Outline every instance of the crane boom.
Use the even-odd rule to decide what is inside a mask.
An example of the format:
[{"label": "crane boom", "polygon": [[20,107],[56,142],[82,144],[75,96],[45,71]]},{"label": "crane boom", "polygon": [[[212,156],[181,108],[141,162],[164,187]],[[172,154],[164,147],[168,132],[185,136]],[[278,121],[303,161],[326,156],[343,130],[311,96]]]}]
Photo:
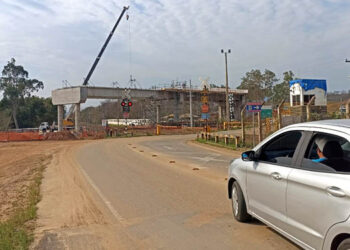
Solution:
[{"label": "crane boom", "polygon": [[[95,69],[107,46],[115,31],[118,25],[124,14],[129,8],[129,6],[124,6],[122,11],[114,26],[112,30],[109,34],[99,53],[85,79],[84,80],[83,85],[88,85],[89,80]],[[66,116],[65,115],[65,120],[68,120],[69,116],[70,117],[74,111],[74,105],[71,105],[71,106]]]},{"label": "crane boom", "polygon": [[88,82],[95,69],[107,46],[115,31],[119,23],[125,12],[125,11],[129,9],[129,6],[124,6],[122,11],[119,17],[112,30],[108,36],[100,51],[91,68],[83,83],[83,85],[88,85]]}]

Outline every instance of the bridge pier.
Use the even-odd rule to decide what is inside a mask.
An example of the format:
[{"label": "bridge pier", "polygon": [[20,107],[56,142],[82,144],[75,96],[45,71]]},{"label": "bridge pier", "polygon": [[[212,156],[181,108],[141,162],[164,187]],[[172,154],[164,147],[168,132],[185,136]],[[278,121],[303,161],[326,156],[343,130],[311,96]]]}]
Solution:
[{"label": "bridge pier", "polygon": [[75,132],[79,132],[80,130],[80,103],[76,103],[78,104],[75,104]]},{"label": "bridge pier", "polygon": [[180,102],[180,93],[178,93],[176,92],[174,97],[175,97],[174,117],[174,121],[177,122],[179,121],[179,110],[180,106],[179,108]]},{"label": "bridge pier", "polygon": [[160,105],[157,104],[156,107],[156,123],[159,124],[160,122]]},{"label": "bridge pier", "polygon": [[218,118],[221,122],[222,118],[222,108],[219,104],[218,106]]},{"label": "bridge pier", "polygon": [[63,129],[63,115],[64,105],[57,105],[58,113],[58,120],[57,118],[58,126],[58,130],[60,133]]}]

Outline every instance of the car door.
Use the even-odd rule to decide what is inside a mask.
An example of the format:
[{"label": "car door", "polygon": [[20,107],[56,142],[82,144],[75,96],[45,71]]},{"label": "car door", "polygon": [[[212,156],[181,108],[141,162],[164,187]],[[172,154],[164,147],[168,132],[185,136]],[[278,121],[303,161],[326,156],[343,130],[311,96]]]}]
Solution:
[{"label": "car door", "polygon": [[287,183],[287,178],[292,169],[292,166],[295,160],[295,152],[299,149],[298,145],[302,138],[302,131],[294,130],[281,133],[269,140],[256,151],[257,157],[256,161],[247,162],[247,192],[249,209],[252,214],[268,223],[270,223],[281,229],[285,229],[286,217],[286,201],[285,199]]},{"label": "car door", "polygon": [[[321,249],[326,234],[329,228],[335,224],[346,220],[350,215],[350,160],[345,152],[343,160],[335,159],[341,162],[342,173],[325,163],[312,161],[315,155],[315,137],[321,134],[316,132],[309,137],[311,138],[300,152],[301,157],[297,164],[302,168],[294,168],[289,175],[286,197],[287,201],[287,231],[296,238],[300,240],[309,247],[317,249]],[[346,143],[348,140],[341,136],[338,132],[335,138],[333,134],[322,134],[322,136],[326,135],[330,138],[333,136],[333,140],[338,140],[340,145]]]}]

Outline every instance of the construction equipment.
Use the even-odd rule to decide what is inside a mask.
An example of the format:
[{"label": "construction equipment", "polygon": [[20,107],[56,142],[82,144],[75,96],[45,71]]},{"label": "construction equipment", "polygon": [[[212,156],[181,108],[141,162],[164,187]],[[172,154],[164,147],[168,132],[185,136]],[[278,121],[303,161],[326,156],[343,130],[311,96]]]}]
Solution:
[{"label": "construction equipment", "polygon": [[[112,30],[109,34],[99,53],[96,58],[94,62],[85,79],[84,78],[83,86],[88,85],[90,79],[106,48],[116,29],[120,21],[125,13],[129,8],[129,6],[124,6],[122,11],[114,26]],[[73,113],[74,109],[74,105],[71,105],[71,106],[66,116],[65,115],[64,123],[71,124],[71,122],[69,119],[70,117]],[[128,20],[128,15],[127,18]]]}]

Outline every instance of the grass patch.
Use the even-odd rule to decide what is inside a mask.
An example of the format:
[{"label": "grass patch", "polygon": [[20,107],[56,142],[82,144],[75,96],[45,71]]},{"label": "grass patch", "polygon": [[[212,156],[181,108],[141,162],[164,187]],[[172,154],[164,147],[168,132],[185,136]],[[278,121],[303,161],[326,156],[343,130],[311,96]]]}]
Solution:
[{"label": "grass patch", "polygon": [[0,223],[0,250],[28,249],[30,245],[33,240],[34,222],[37,216],[37,209],[36,204],[41,200],[40,191],[40,187],[43,176],[44,165],[42,160],[41,165],[35,175],[28,188],[28,196],[27,201],[25,206],[17,209],[14,213],[7,221]]},{"label": "grass patch", "polygon": [[194,141],[196,141],[200,143],[206,144],[217,147],[230,149],[233,150],[242,151],[242,152],[247,150],[252,147],[249,146],[249,145],[244,146],[239,144],[237,148],[234,144],[230,143],[226,145],[224,142],[220,141],[216,143],[215,141],[202,139],[203,138],[198,138]]}]

